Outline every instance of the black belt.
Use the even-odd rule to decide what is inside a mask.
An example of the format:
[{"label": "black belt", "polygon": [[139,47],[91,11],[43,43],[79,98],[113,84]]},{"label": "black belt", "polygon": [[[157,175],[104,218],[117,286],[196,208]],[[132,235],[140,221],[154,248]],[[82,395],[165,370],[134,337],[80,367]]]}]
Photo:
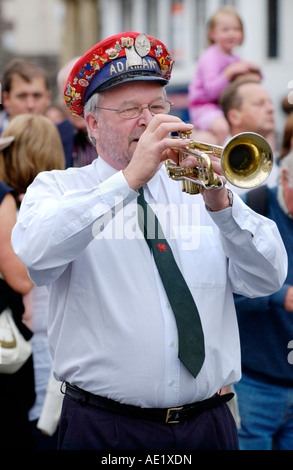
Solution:
[{"label": "black belt", "polygon": [[198,402],[181,406],[169,408],[143,408],[131,405],[123,404],[108,398],[92,394],[72,385],[66,383],[65,394],[82,405],[86,405],[134,418],[143,419],[171,424],[183,422],[207,410],[217,407],[223,403],[227,402],[235,395],[232,393],[228,393],[224,395],[216,394],[211,398]]}]

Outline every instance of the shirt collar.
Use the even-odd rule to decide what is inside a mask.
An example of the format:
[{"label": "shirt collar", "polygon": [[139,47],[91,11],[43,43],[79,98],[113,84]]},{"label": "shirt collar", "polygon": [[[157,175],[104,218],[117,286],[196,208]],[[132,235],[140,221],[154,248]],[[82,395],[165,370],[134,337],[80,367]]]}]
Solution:
[{"label": "shirt collar", "polygon": [[158,170],[157,172],[152,178],[146,185],[151,196],[156,202],[158,198],[159,189],[160,185],[160,171]]},{"label": "shirt collar", "polygon": [[101,181],[102,182],[109,178],[118,172],[118,170],[117,170],[107,163],[104,159],[99,156],[98,157],[96,161],[96,167],[99,177]]}]

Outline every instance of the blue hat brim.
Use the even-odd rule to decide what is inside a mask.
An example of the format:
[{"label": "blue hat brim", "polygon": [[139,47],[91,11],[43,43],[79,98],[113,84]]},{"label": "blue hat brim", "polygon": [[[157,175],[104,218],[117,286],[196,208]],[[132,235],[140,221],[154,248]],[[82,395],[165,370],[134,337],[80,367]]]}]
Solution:
[{"label": "blue hat brim", "polygon": [[111,77],[110,70],[119,70],[115,66],[115,61],[106,64],[102,70],[94,76],[86,90],[84,96],[85,103],[95,92],[102,92],[124,83],[135,81],[157,81],[164,85],[168,84],[168,80],[162,76],[161,72],[154,59],[149,57],[144,60],[144,64],[149,64],[144,67],[128,67],[126,64],[126,58],[124,58],[117,60],[117,65],[119,62],[122,71],[115,73]]}]

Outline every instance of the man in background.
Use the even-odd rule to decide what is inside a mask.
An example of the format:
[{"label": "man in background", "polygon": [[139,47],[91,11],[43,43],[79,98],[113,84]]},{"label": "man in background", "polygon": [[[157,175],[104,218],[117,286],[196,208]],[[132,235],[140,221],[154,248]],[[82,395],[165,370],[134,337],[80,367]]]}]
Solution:
[{"label": "man in background", "polygon": [[[245,132],[252,132],[260,135],[267,140],[274,153],[275,147],[275,128],[274,107],[270,96],[268,92],[258,80],[253,78],[247,78],[249,79],[237,80],[229,85],[223,93],[221,97],[221,106],[230,128],[230,135],[228,140],[238,134]],[[275,163],[270,175],[265,183],[271,186],[275,186],[277,175],[277,166]],[[244,190],[236,189],[237,193],[241,194]]]},{"label": "man in background", "polygon": [[39,114],[44,114],[51,102],[51,93],[49,86],[48,78],[45,71],[37,63],[20,58],[16,58],[9,62],[3,71],[1,82],[2,86],[2,98],[3,110],[0,116],[0,134],[5,129],[11,119],[17,115],[26,113]]},{"label": "man in background", "polygon": [[242,196],[245,202],[251,201],[250,205],[256,202],[260,208],[260,200],[265,197],[264,210],[259,211],[274,221],[277,225],[287,250],[289,264],[287,277],[281,289],[272,295],[252,299],[242,296],[235,296],[235,302],[240,333],[241,354],[242,362],[242,378],[239,383],[235,384],[235,389],[237,393],[240,418],[240,427],[239,432],[240,448],[244,450],[269,450],[274,448],[280,450],[293,449],[293,361],[289,359],[292,348],[293,330],[293,190],[293,156],[292,152],[281,160],[279,172],[278,184],[273,188],[263,186],[255,189]]},{"label": "man in background", "polygon": [[74,116],[68,109],[64,100],[64,89],[67,82],[68,76],[72,68],[79,58],[80,57],[75,57],[64,65],[59,71],[57,75],[57,82],[58,94],[57,103],[61,108],[65,118],[56,123],[58,129],[62,140],[66,161],[66,167],[80,167],[91,163],[97,156],[96,150],[91,143],[88,138],[86,125],[82,116]]},{"label": "man in background", "polygon": [[[183,192],[181,186],[169,178],[163,163],[167,158],[179,159],[171,132],[186,132],[193,127],[169,113],[172,105],[167,99],[165,88],[171,77],[173,60],[166,46],[155,38],[129,31],[108,38],[94,46],[72,68],[65,91],[65,99],[72,113],[83,116],[99,157],[90,165],[57,173],[43,172],[26,193],[13,234],[13,247],[38,285],[50,285],[50,317],[48,325],[55,377],[66,384],[60,423],[59,449],[155,450],[238,449],[235,423],[225,402],[232,396],[219,394],[219,390],[238,380],[240,369],[238,334],[232,291],[251,296],[266,295],[281,288],[286,275],[286,252],[273,222],[258,215],[245,206],[239,197],[224,187],[192,196]],[[183,245],[185,223],[178,227],[174,217],[165,217],[163,213],[171,207],[183,207],[192,233],[201,235],[198,246],[187,251]],[[213,159],[214,172],[221,177],[219,159]],[[178,137],[176,148],[183,149],[189,141]],[[192,158],[181,163],[194,166],[197,160]],[[154,237],[156,223],[161,237]],[[130,224],[136,232],[129,233]],[[155,224],[149,225],[150,215]]]}]

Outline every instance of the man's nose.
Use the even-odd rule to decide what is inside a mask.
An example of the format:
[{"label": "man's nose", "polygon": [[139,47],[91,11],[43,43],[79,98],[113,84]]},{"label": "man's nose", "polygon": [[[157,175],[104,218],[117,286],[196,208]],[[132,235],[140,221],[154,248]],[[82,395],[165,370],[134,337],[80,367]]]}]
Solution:
[{"label": "man's nose", "polygon": [[34,109],[35,105],[35,100],[33,96],[28,96],[26,100],[26,106],[27,110],[32,111]]},{"label": "man's nose", "polygon": [[144,125],[142,124],[148,125],[151,120],[153,117],[153,116],[149,108],[150,107],[144,106],[146,107],[142,107],[142,110],[138,121],[140,125]]},{"label": "man's nose", "polygon": [[274,105],[271,101],[267,103],[267,108],[270,112],[274,113]]}]

